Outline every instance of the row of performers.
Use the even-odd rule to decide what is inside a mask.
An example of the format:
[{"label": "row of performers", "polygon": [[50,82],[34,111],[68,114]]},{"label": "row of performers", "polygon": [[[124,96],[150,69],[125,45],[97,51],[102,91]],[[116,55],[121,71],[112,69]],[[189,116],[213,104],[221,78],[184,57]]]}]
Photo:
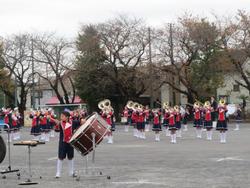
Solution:
[{"label": "row of performers", "polygon": [[[149,131],[150,123],[152,120],[153,125],[152,129],[155,133],[155,141],[160,141],[160,131],[162,131],[162,125],[164,126],[166,131],[166,136],[171,136],[171,143],[176,143],[176,137],[181,137],[181,126],[183,121],[184,126],[184,130],[187,130],[187,121],[190,114],[188,109],[182,111],[179,106],[169,107],[167,103],[163,105],[163,110],[159,109],[154,109],[150,110],[147,105],[144,109],[140,104],[129,101],[126,106],[122,114],[122,122],[125,123],[125,131],[128,131],[129,125],[134,127],[133,133],[136,138],[146,139],[145,131]],[[225,102],[221,100],[218,106],[215,110],[211,107],[210,103],[208,100],[202,107],[198,101],[193,105],[194,125],[196,128],[196,132],[197,138],[201,138],[203,128],[207,129],[207,140],[212,140],[212,135],[213,123],[215,115],[213,114],[218,113],[218,117],[217,124],[215,121],[216,130],[220,131],[220,139],[221,143],[226,143],[226,137],[227,125],[226,116],[227,108]],[[163,122],[161,121],[163,118]]]},{"label": "row of performers", "polygon": [[0,114],[2,120],[3,118],[5,124],[4,129],[9,132],[10,137],[9,138],[10,143],[13,140],[20,140],[20,129],[22,126],[23,119],[20,114],[17,107],[13,109],[9,107],[7,108],[2,108]]},{"label": "row of performers", "polygon": [[[33,140],[37,140],[49,142],[50,141],[50,137],[55,137],[55,136],[54,132],[57,131],[58,127],[56,125],[57,117],[53,110],[54,109],[48,108],[50,109],[32,110],[29,117],[32,119],[31,134],[32,135],[34,136]],[[86,111],[81,109],[77,109],[79,110],[69,111],[70,115],[70,120],[75,127],[79,127],[81,123],[81,119],[85,118],[87,115]]]}]

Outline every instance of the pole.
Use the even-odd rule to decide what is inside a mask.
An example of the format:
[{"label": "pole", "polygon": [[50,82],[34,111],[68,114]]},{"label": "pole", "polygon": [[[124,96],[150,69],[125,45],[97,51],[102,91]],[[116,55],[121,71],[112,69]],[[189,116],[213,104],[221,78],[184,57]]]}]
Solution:
[{"label": "pole", "polygon": [[17,107],[18,103],[17,105],[18,101],[17,103],[18,99],[18,95],[17,97],[18,93],[17,95],[17,89],[18,85],[17,84],[17,79],[15,75],[15,107]]},{"label": "pole", "polygon": [[152,62],[152,56],[151,41],[151,29],[149,26],[148,30],[148,34],[149,46],[149,66],[150,82],[150,107],[152,110],[153,106],[153,72],[152,67],[153,69]]},{"label": "pole", "polygon": [[[173,36],[172,23],[170,23],[169,26],[169,35],[170,51],[170,61],[173,66],[175,62],[174,63],[173,50]],[[175,92],[172,93],[172,97],[173,105],[177,104],[176,103],[176,96]],[[170,80],[172,80],[172,84],[175,85],[175,82],[174,84],[173,79]],[[180,83],[179,81],[179,85],[180,87]],[[174,76],[175,78],[175,75],[171,75]],[[180,97],[180,94],[179,95]]]},{"label": "pole", "polygon": [[35,94],[34,87],[35,83],[34,78],[34,63],[33,54],[34,56],[33,47],[33,39],[31,39],[31,55],[32,69],[32,87],[31,100],[31,104],[33,109],[35,109]]},{"label": "pole", "polygon": [[40,82],[40,75],[38,78],[38,84],[39,88],[38,95],[39,93],[38,98],[38,105],[40,106],[41,93]]}]

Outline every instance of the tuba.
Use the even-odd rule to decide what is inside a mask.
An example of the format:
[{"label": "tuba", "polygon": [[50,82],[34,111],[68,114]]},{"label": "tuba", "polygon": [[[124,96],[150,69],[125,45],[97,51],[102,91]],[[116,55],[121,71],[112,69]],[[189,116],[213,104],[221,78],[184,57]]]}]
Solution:
[{"label": "tuba", "polygon": [[139,104],[138,109],[138,110],[143,111],[144,106],[141,104]]},{"label": "tuba", "polygon": [[210,101],[205,101],[204,106],[204,108],[207,108],[211,106]]},{"label": "tuba", "polygon": [[158,109],[154,108],[153,110],[152,108],[152,113],[156,114],[160,111]]},{"label": "tuba", "polygon": [[225,99],[223,98],[222,97],[219,101],[219,105],[222,106],[224,106],[226,103]]},{"label": "tuba", "polygon": [[132,109],[132,108],[134,104],[134,102],[130,100],[130,101],[127,102],[126,106],[128,109]]},{"label": "tuba", "polygon": [[197,101],[196,101],[193,106],[195,107],[193,108],[199,108],[200,107],[200,103]]},{"label": "tuba", "polygon": [[98,103],[98,107],[100,110],[109,109],[111,108],[111,101],[108,99],[104,99],[106,100],[103,100]]},{"label": "tuba", "polygon": [[133,111],[137,111],[139,107],[140,104],[136,102],[135,103],[134,102],[132,107]]},{"label": "tuba", "polygon": [[105,109],[104,108],[103,100],[102,102],[101,100],[98,104],[98,108],[101,110]]},{"label": "tuba", "polygon": [[163,109],[168,109],[169,107],[169,103],[168,102],[164,102],[163,105]]},{"label": "tuba", "polygon": [[174,107],[174,111],[178,112],[180,108],[178,105],[175,105]]}]

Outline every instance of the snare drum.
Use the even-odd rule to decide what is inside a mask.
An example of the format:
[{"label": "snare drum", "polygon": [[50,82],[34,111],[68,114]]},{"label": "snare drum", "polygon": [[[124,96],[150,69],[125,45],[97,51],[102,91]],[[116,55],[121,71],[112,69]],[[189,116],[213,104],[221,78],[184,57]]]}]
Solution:
[{"label": "snare drum", "polygon": [[93,115],[88,118],[84,124],[80,126],[72,136],[69,143],[78,151],[84,156],[86,155],[93,150],[93,134],[95,137],[95,146],[96,146],[102,141],[104,136],[109,132],[110,132],[110,127],[104,119],[96,113],[93,114]]}]

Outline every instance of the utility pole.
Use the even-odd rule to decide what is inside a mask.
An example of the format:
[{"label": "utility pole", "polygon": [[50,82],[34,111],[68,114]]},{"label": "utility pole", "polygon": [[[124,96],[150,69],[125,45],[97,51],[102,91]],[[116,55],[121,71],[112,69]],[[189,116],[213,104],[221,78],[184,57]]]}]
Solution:
[{"label": "utility pole", "polygon": [[[172,65],[176,62],[174,62],[173,51],[173,28],[172,28],[173,26],[171,22],[169,25],[169,36],[170,52],[170,61]],[[176,94],[173,90],[172,95],[173,106],[174,105],[176,104]],[[176,82],[174,77],[176,76],[174,75],[172,75],[171,81],[172,79],[172,84],[174,84],[174,86]],[[179,83],[179,88],[180,86],[180,81]]]},{"label": "utility pole", "polygon": [[31,100],[31,104],[33,109],[35,109],[35,90],[34,85],[35,87],[34,74],[34,61],[33,57],[34,53],[33,44],[33,37],[31,40],[31,56],[32,70],[32,87]]},{"label": "utility pole", "polygon": [[152,68],[153,70],[152,61],[152,56],[151,41],[151,30],[149,26],[148,30],[148,34],[149,46],[149,68],[150,80],[150,84],[149,82],[150,86],[150,107],[152,110],[153,106],[153,72]]},{"label": "utility pole", "polygon": [[18,104],[17,100],[18,102],[18,95],[17,97],[18,93],[17,88],[18,90],[17,86],[18,87],[16,75],[15,76],[15,106],[16,108]]},{"label": "utility pole", "polygon": [[173,26],[171,22],[169,25],[169,33],[170,47],[170,58],[171,64],[174,64],[173,51],[173,29],[172,28]]}]

